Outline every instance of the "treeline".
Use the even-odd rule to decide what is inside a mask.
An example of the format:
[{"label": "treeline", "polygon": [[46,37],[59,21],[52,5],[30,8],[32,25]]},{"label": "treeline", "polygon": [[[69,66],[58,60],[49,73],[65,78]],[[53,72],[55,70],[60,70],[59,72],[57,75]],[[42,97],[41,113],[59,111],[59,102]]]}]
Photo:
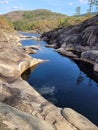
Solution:
[{"label": "treeline", "polygon": [[38,33],[39,33],[51,30],[59,26],[60,22],[64,20],[62,19],[55,19],[47,20],[48,19],[45,20],[31,21],[26,22],[28,21],[17,21],[13,23],[14,25],[15,30],[19,30],[18,31],[20,30],[27,31],[25,30],[34,31]]},{"label": "treeline", "polygon": [[64,27],[74,25],[81,23],[86,20],[94,16],[95,15],[85,15],[83,16],[77,16],[79,17],[75,16],[68,17],[66,18],[61,20],[58,26],[59,27],[66,26]]}]

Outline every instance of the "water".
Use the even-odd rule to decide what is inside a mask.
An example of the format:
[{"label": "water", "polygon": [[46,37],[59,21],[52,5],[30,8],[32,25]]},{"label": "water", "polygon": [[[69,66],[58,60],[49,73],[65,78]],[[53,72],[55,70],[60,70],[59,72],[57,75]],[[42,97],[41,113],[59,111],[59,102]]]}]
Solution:
[{"label": "water", "polygon": [[[49,101],[56,105],[56,106],[64,108],[65,107],[69,107],[73,109],[87,117],[90,120],[97,125],[98,125],[98,77],[94,73],[92,70],[92,66],[87,65],[80,62],[74,61],[66,57],[64,57],[54,51],[53,49],[45,47],[46,43],[43,41],[37,42],[39,41],[27,40],[23,40],[22,43],[24,45],[33,45],[41,43],[40,44],[42,49],[36,54],[31,55],[32,57],[44,59],[49,60],[49,62],[46,62],[39,65],[30,73],[29,71],[25,72],[23,75],[29,83],[31,85],[44,97]],[[29,34],[24,34],[27,35]]]}]

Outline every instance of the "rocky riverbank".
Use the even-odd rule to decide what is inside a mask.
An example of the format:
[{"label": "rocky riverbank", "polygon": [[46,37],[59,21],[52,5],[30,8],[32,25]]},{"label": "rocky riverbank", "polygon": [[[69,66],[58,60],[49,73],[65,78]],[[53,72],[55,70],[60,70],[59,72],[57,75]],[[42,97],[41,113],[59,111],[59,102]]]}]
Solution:
[{"label": "rocky riverbank", "polygon": [[54,47],[57,52],[61,53],[61,54],[72,58],[78,60],[84,61],[94,65],[94,71],[98,72],[98,15],[96,15],[96,16],[83,22],[83,23],[73,26],[58,28],[52,31],[44,33],[42,36],[48,43],[49,44],[48,47]]},{"label": "rocky riverbank", "polygon": [[32,58],[31,58],[23,48],[19,46],[19,40],[20,40],[17,34],[9,34],[1,31],[0,36],[0,130],[52,130],[98,130],[98,127],[96,126],[91,122],[80,114],[69,108],[63,108],[65,109],[58,108],[46,100],[37,92],[25,81],[21,78],[21,74],[27,69],[31,70],[30,68],[38,64],[43,62],[43,60]]}]

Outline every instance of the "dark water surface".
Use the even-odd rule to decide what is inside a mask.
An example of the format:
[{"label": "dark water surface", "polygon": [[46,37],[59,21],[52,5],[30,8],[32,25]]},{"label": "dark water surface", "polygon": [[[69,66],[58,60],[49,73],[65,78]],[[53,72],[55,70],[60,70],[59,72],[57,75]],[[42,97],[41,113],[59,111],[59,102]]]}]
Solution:
[{"label": "dark water surface", "polygon": [[[25,72],[23,75],[29,83],[31,85],[44,97],[49,101],[59,107],[69,107],[73,109],[87,117],[90,120],[97,125],[98,125],[98,76],[94,74],[94,73],[92,70],[92,66],[86,65],[88,64],[82,64],[84,63],[74,61],[66,57],[64,57],[54,51],[53,50],[53,49],[45,47],[46,43],[43,41],[37,42],[39,41],[29,40],[24,40],[20,42],[24,45],[33,45],[40,44],[41,46],[41,50],[39,50],[37,54],[30,55],[33,57],[49,60],[49,62],[46,62],[39,65],[35,68],[33,72],[30,73],[29,71]],[[25,35],[33,35],[31,34],[26,34],[25,32]]]}]

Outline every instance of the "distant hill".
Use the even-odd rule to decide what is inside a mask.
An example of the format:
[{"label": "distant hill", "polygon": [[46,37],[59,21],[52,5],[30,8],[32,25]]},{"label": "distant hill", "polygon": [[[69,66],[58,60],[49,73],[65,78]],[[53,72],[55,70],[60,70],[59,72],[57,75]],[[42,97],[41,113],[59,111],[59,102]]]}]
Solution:
[{"label": "distant hill", "polygon": [[11,21],[13,21],[22,20],[22,19],[24,12],[25,11],[12,11],[14,12],[10,12],[6,14],[3,15]]},{"label": "distant hill", "polygon": [[10,12],[4,15],[6,17],[12,21],[25,20],[29,20],[27,19],[32,20],[30,19],[34,20],[43,19],[49,19],[56,18],[60,17],[58,18],[62,17],[66,17],[67,16],[59,13],[51,12],[50,10],[42,9],[36,9],[38,10],[26,11],[16,11]]},{"label": "distant hill", "polygon": [[4,16],[12,22],[13,22],[14,26],[15,29],[18,30],[36,30],[37,32],[40,31],[38,32],[48,31],[55,28],[59,24],[61,20],[67,17],[66,15],[61,14],[53,12],[52,12],[49,10],[41,9],[37,9],[39,10],[25,11],[18,11],[10,12],[4,15]]}]

